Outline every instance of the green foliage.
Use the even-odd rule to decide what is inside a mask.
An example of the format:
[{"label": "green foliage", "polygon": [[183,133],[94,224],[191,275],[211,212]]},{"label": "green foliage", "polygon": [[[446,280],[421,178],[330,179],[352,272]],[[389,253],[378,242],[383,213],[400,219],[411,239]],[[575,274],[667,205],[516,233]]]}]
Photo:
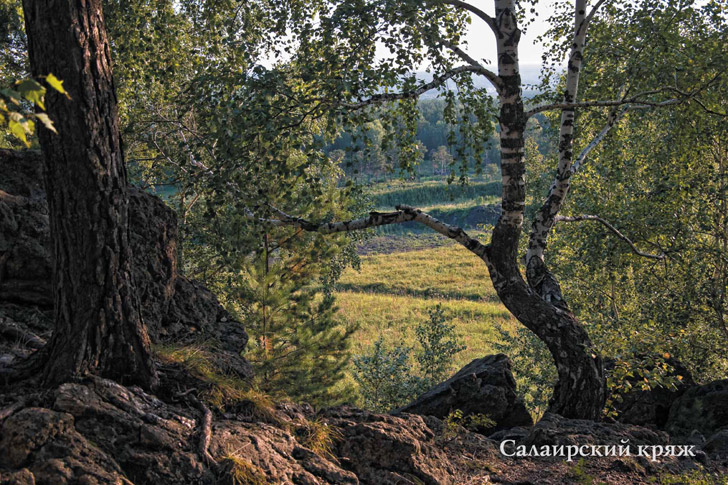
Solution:
[{"label": "green foliage", "polygon": [[428,388],[435,385],[444,379],[452,367],[452,363],[454,356],[465,349],[465,347],[455,331],[455,325],[446,323],[446,319],[441,305],[437,304],[434,308],[429,310],[429,320],[416,327],[415,332],[417,340],[420,345],[420,350],[416,356],[424,386]]},{"label": "green foliage", "polygon": [[674,391],[684,376],[675,375],[675,369],[666,361],[671,357],[669,353],[661,355],[652,354],[634,355],[628,356],[624,359],[618,357],[615,361],[612,368],[607,372],[607,387],[609,391],[605,411],[606,416],[616,417],[615,407],[623,400],[622,395],[632,391],[648,391],[657,387],[661,387]]},{"label": "green foliage", "polygon": [[474,431],[482,430],[495,427],[496,422],[487,415],[482,413],[464,415],[461,410],[457,409],[448,414],[443,421],[444,425],[443,436],[446,439],[452,439],[460,435],[463,429]]},{"label": "green foliage", "polygon": [[[699,382],[723,377],[727,371],[728,330],[726,326],[728,285],[726,214],[727,201],[728,125],[724,100],[728,91],[724,70],[726,59],[724,36],[726,20],[713,1],[699,7],[674,1],[630,5],[617,3],[607,8],[606,13],[593,27],[585,60],[584,100],[665,88],[669,93],[690,92],[698,102],[679,104],[668,109],[634,109],[627,112],[574,178],[566,213],[600,215],[629,237],[643,251],[667,256],[664,260],[644,259],[630,252],[630,247],[598,223],[560,224],[550,244],[550,262],[575,313],[589,325],[589,333],[604,355],[622,361],[610,383],[616,387],[627,372],[649,387],[672,384],[665,382],[662,364],[643,357],[669,353],[688,366]],[[580,135],[587,141],[604,126],[606,113],[588,112],[579,116]],[[629,55],[612,57],[614,36],[629,38],[632,45]]]},{"label": "green foliage", "polygon": [[[569,472],[570,476],[574,483],[582,485],[595,485],[595,481],[595,477],[587,472],[586,465],[586,461],[584,458],[580,458],[574,465]],[[604,482],[596,482],[600,484]]]},{"label": "green foliage", "polygon": [[647,482],[662,485],[728,485],[728,476],[715,472],[711,473],[700,467],[697,469],[680,473],[659,472],[657,476],[649,477]]},{"label": "green foliage", "polygon": [[374,411],[385,412],[405,404],[415,398],[421,392],[420,379],[416,376],[411,375],[412,370],[412,348],[402,345],[398,345],[391,349],[386,349],[382,338],[380,337],[366,354],[355,356],[353,360],[354,372],[354,379],[358,383],[363,406]]},{"label": "green foliage", "polygon": [[383,339],[380,337],[366,354],[356,356],[353,360],[354,368],[354,378],[359,385],[360,395],[366,408],[381,412],[388,411],[406,404],[430,388],[446,378],[452,367],[453,358],[465,348],[455,330],[455,326],[447,324],[440,304],[429,310],[429,321],[421,322],[415,329],[416,338],[419,345],[417,350],[402,344],[390,349],[385,348]]},{"label": "green foliage", "polygon": [[499,330],[500,337],[495,344],[495,349],[508,355],[513,364],[513,369],[519,395],[523,400],[535,420],[539,420],[547,408],[553,387],[557,379],[557,374],[553,359],[545,345],[528,329],[518,326],[513,333]]},{"label": "green foliage", "polygon": [[[13,136],[27,147],[31,146],[30,138],[35,132],[36,119],[52,132],[57,133],[53,124],[48,115],[39,111],[34,112],[30,111],[34,107],[45,111],[45,103],[46,88],[36,80],[28,78],[13,83],[12,88],[0,89],[0,130]],[[64,89],[61,82],[53,74],[48,74],[44,79],[46,83],[59,93],[68,97],[68,93]]]}]

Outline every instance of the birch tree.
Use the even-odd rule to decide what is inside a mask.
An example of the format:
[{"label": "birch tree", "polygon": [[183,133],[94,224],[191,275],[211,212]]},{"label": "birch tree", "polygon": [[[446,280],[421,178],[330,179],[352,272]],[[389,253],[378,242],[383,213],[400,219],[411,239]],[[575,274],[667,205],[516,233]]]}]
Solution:
[{"label": "birch tree", "polygon": [[[261,211],[246,209],[249,218],[274,226],[292,226],[322,234],[354,231],[379,226],[414,221],[458,242],[487,266],[494,289],[507,309],[549,348],[559,375],[548,410],[572,418],[599,419],[606,397],[603,363],[584,326],[571,311],[556,276],[550,271],[546,257],[549,238],[556,223],[581,220],[599,222],[614,236],[634,249],[635,256],[663,260],[664,254],[643,250],[609,221],[592,214],[577,218],[561,215],[574,175],[630,109],[667,109],[695,100],[704,87],[654,86],[644,91],[634,91],[627,85],[618,86],[604,99],[581,99],[579,90],[588,31],[603,10],[611,24],[628,21],[632,14],[656,7],[679,9],[685,6],[668,2],[623,3],[608,0],[564,2],[553,14],[557,33],[552,37],[556,50],[566,45],[566,64],[557,95],[526,107],[520,73],[519,46],[530,3],[511,0],[495,0],[492,15],[474,4],[458,0],[432,0],[425,2],[362,1],[358,2],[318,2],[292,25],[294,42],[288,53],[297,55],[299,64],[314,68],[304,78],[314,83],[310,117],[337,116],[349,123],[360,123],[375,105],[390,105],[394,114],[389,123],[402,160],[407,160],[415,100],[427,91],[439,89],[449,103],[450,120],[460,117],[465,147],[459,150],[459,159],[478,159],[486,145],[489,125],[495,119],[500,133],[501,215],[486,243],[470,236],[462,229],[444,223],[414,207],[401,205],[386,213],[370,213],[368,217],[338,222],[315,222],[270,206]],[[528,119],[539,113],[558,113],[558,158],[551,187],[541,196],[533,219],[526,225],[526,160],[524,156],[524,133]],[[469,54],[461,36],[471,17],[492,32],[498,55],[494,68]],[[603,126],[591,139],[575,141],[578,113],[584,110],[601,110],[606,114]],[[473,75],[485,78],[496,92],[495,100],[472,84]],[[426,60],[433,70],[431,81],[416,78],[415,69]],[[387,47],[392,55],[377,61],[377,45]],[[524,253],[518,249],[522,236],[528,240]],[[453,109],[455,98],[463,107]],[[625,42],[640,42],[635,37]]]}]

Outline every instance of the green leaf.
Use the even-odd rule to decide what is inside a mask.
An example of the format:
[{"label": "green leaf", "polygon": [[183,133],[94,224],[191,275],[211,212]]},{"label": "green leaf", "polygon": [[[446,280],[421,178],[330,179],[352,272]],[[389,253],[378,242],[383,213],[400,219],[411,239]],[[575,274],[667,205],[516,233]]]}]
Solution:
[{"label": "green leaf", "polygon": [[8,126],[10,131],[14,136],[22,141],[26,146],[26,147],[30,147],[30,143],[28,141],[26,137],[27,129],[26,121],[21,117],[20,118],[26,122],[16,120],[14,116],[10,118]]},{"label": "green leaf", "polygon": [[36,118],[40,120],[46,128],[53,132],[57,134],[57,131],[54,126],[52,121],[47,114],[43,113],[36,113]]},{"label": "green leaf", "polygon": [[64,82],[60,80],[50,72],[45,79],[48,84],[53,88],[60,93],[65,95],[69,99],[71,99],[69,94],[65,90],[62,85]]},{"label": "green leaf", "polygon": [[11,89],[0,89],[0,94],[1,94],[7,98],[13,103],[17,105],[19,105],[21,100],[22,100],[22,96],[17,92]]},{"label": "green leaf", "polygon": [[32,79],[26,79],[17,83],[17,90],[24,98],[38,106],[42,109],[45,110],[43,99],[46,92],[46,89],[36,81]]}]

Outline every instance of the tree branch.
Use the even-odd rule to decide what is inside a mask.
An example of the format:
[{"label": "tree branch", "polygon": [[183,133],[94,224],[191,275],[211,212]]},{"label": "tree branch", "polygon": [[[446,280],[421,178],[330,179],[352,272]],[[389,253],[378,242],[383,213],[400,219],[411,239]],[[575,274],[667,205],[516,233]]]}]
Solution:
[{"label": "tree branch", "polygon": [[600,217],[595,215],[581,215],[579,216],[556,216],[555,221],[558,222],[569,222],[592,221],[596,221],[601,223],[618,237],[627,243],[635,254],[650,259],[663,260],[667,257],[665,253],[656,254],[646,253],[638,249],[632,241],[611,224],[607,221]]},{"label": "tree branch", "polygon": [[477,66],[469,65],[465,65],[454,68],[440,76],[434,75],[432,81],[423,84],[411,91],[396,93],[382,93],[373,95],[368,99],[360,101],[356,103],[342,103],[341,106],[351,109],[361,109],[370,105],[384,102],[391,101],[415,98],[430,90],[440,86],[453,77],[459,74],[466,72],[485,74],[481,71],[486,69]]},{"label": "tree branch", "polygon": [[462,50],[459,46],[453,44],[445,39],[441,39],[441,43],[452,51],[463,60],[478,70],[473,72],[481,74],[488,79],[498,92],[500,92],[503,86],[502,81],[498,75],[485,67],[482,64]]},{"label": "tree branch", "polygon": [[490,16],[480,9],[470,4],[460,0],[429,0],[433,3],[438,3],[448,5],[462,9],[470,12],[474,14],[486,23],[491,29],[495,33],[499,32],[494,18]]},{"label": "tree branch", "polygon": [[591,151],[599,145],[604,138],[618,121],[623,117],[627,110],[627,107],[620,110],[614,109],[610,114],[607,122],[601,131],[595,137],[580,153],[572,165],[569,170],[571,175],[577,172]]},{"label": "tree branch", "polygon": [[590,11],[585,20],[586,26],[590,23],[598,9],[608,0],[599,0]]},{"label": "tree branch", "polygon": [[547,104],[533,108],[526,112],[526,116],[530,117],[540,112],[552,110],[556,109],[569,110],[577,108],[600,107],[614,107],[628,105],[634,105],[637,107],[661,107],[676,104],[694,97],[696,93],[682,93],[682,98],[673,98],[663,101],[657,102],[639,99],[648,95],[656,94],[667,91],[675,91],[675,89],[667,87],[636,94],[628,98],[624,98],[616,100],[601,100],[577,102],[563,102]]},{"label": "tree branch", "polygon": [[[301,218],[289,215],[278,209],[272,208],[280,219],[265,219],[257,218],[258,221],[276,226],[294,226],[310,232],[317,232],[321,234],[329,234],[343,232],[348,232],[386,225],[397,224],[413,221],[422,224],[447,237],[459,243],[482,259],[487,262],[487,247],[467,234],[462,228],[447,224],[416,208],[405,205],[398,205],[395,212],[370,212],[369,217],[340,222],[320,223],[314,223]],[[248,210],[245,215],[252,218],[253,214]]]}]

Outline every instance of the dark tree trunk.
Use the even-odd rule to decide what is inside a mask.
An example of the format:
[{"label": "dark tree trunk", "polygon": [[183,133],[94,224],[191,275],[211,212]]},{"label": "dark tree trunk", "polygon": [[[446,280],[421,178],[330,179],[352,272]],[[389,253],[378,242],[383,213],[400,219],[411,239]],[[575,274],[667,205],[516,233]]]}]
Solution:
[{"label": "dark tree trunk", "polygon": [[54,300],[55,330],[45,354],[44,382],[49,386],[92,372],[124,382],[151,387],[156,380],[147,333],[140,316],[140,307],[132,280],[128,227],[127,176],[122,152],[109,48],[102,13],[101,0],[23,0],[32,74],[38,78],[51,73],[60,78],[71,100],[48,89],[47,110],[58,131],[58,136],[40,128],[39,137],[45,160],[45,177],[54,250]]}]

